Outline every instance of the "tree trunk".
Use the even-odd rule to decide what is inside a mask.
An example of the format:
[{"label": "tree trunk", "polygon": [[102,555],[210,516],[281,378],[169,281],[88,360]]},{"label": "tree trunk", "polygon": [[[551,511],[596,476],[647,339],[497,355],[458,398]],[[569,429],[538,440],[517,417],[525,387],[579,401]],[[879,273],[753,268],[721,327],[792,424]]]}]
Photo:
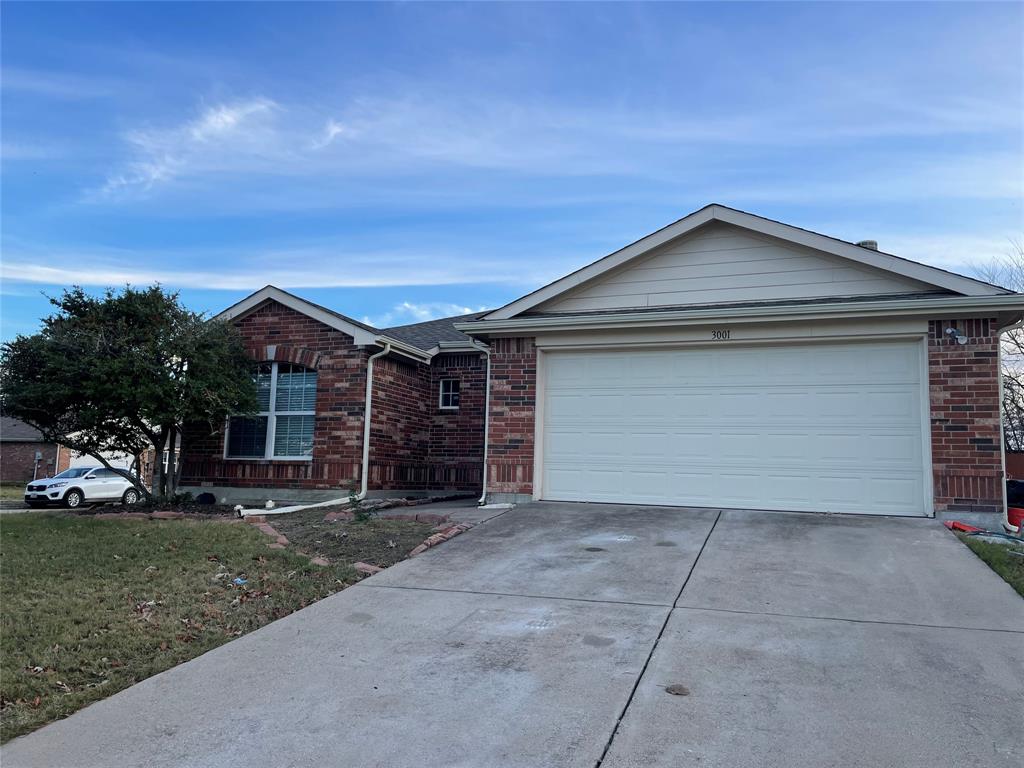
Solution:
[{"label": "tree trunk", "polygon": [[176,469],[176,458],[175,447],[177,435],[177,430],[176,426],[171,426],[168,431],[168,458],[166,474],[167,474],[167,488],[168,498],[173,498],[176,493],[178,476]]},{"label": "tree trunk", "polygon": [[154,474],[153,485],[154,495],[161,499],[166,499],[166,475],[163,462],[163,447],[166,443],[166,431],[162,428],[157,435],[157,439],[153,443],[155,453],[154,460]]},{"label": "tree trunk", "polygon": [[149,501],[153,502],[153,495],[150,491],[146,489],[140,478],[129,471],[113,466],[98,452],[86,451],[87,455],[91,456],[101,463],[104,467],[132,482],[135,489]]}]

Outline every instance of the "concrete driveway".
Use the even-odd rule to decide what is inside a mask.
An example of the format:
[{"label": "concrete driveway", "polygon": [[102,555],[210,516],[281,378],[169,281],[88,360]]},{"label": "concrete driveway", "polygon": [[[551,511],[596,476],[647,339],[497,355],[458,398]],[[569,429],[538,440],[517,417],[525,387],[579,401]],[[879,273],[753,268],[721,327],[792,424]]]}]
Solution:
[{"label": "concrete driveway", "polygon": [[[8,745],[1,754],[4,768],[19,766],[467,766],[606,766],[779,766],[1014,766],[1024,764],[1019,715],[1024,711],[1024,602],[935,521],[571,504],[531,504],[505,513],[428,553]],[[668,686],[683,686],[689,695],[671,695]]]}]

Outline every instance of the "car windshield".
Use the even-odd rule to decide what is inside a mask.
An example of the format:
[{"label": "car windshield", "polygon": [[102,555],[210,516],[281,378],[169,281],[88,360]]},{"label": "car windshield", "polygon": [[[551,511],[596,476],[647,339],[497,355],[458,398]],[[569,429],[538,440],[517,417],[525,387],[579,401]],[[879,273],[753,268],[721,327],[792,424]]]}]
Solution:
[{"label": "car windshield", "polygon": [[72,468],[55,475],[53,479],[65,479],[82,477],[95,468],[89,467],[81,467],[77,468]]}]

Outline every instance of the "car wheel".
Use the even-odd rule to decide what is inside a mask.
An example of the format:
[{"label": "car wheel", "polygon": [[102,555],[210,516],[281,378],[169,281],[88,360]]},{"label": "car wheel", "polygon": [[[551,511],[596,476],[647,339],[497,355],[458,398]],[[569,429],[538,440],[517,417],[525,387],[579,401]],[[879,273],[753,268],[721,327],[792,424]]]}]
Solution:
[{"label": "car wheel", "polygon": [[133,488],[129,488],[131,489],[126,490],[123,496],[122,500],[123,504],[128,505],[133,505],[137,503],[139,499],[139,496],[137,490]]},{"label": "car wheel", "polygon": [[70,490],[63,499],[64,506],[71,509],[79,508],[84,500],[83,494],[77,490]]}]

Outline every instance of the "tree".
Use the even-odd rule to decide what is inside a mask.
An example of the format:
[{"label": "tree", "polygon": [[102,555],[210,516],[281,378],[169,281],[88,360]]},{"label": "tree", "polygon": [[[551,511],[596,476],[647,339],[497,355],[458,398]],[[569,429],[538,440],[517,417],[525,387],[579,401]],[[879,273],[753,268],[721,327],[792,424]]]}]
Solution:
[{"label": "tree", "polygon": [[[0,410],[39,429],[47,440],[58,442],[91,456],[123,476],[128,474],[111,466],[102,453],[115,452],[136,455],[150,445],[157,456],[152,495],[164,498],[174,495],[181,469],[175,466],[175,442],[184,440],[183,425],[205,424],[215,432],[229,415],[250,413],[258,409],[251,362],[236,328],[184,308],[176,294],[155,286],[144,289],[127,288],[95,298],[77,286],[50,300],[58,311],[44,319],[40,333],[16,338],[0,347]],[[170,458],[165,472],[162,456],[166,450]]]},{"label": "tree", "polygon": [[[1024,451],[1024,328],[1015,327],[1003,332],[1001,339],[1003,389],[1003,426],[1005,446],[1008,451]],[[1010,248],[1003,257],[975,269],[982,279],[1018,292],[1024,292],[1024,239],[1012,240]]]}]

